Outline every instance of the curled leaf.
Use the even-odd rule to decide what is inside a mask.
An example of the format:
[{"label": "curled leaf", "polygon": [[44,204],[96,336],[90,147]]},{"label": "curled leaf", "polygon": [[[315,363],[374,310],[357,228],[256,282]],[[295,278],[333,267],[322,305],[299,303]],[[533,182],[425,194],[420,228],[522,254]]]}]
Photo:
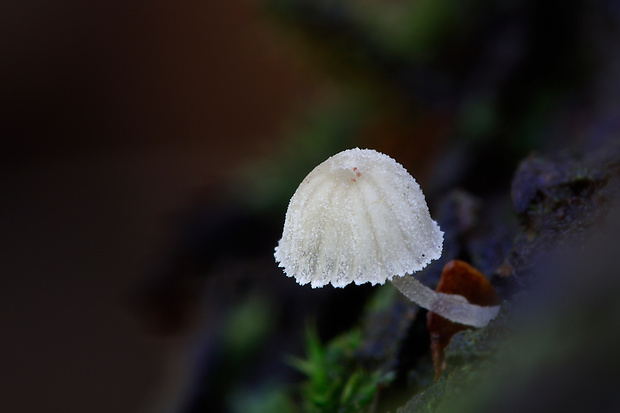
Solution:
[{"label": "curled leaf", "polygon": [[[452,260],[444,266],[436,291],[448,294],[457,294],[466,298],[470,303],[482,306],[494,306],[499,303],[499,299],[494,288],[482,273],[464,261]],[[435,380],[437,380],[446,367],[444,353],[445,348],[455,334],[470,327],[450,321],[429,310],[427,317],[427,324],[431,341],[431,350],[435,372]]]}]

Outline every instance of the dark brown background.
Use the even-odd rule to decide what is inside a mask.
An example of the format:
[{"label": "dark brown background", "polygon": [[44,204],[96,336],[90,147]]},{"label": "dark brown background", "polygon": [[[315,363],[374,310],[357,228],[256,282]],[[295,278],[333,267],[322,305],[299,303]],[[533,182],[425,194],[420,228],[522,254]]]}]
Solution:
[{"label": "dark brown background", "polygon": [[155,399],[162,409],[172,398],[185,369],[178,355],[192,337],[157,338],[148,336],[139,321],[126,309],[125,296],[133,284],[157,264],[164,245],[167,216],[187,206],[196,190],[223,179],[238,165],[269,152],[284,117],[291,114],[311,95],[311,83],[287,53],[276,46],[251,2],[192,1],[188,2],[80,2],[73,0],[46,2],[30,0],[0,5],[0,102],[3,139],[0,162],[0,409],[5,412],[128,412],[149,409]]}]

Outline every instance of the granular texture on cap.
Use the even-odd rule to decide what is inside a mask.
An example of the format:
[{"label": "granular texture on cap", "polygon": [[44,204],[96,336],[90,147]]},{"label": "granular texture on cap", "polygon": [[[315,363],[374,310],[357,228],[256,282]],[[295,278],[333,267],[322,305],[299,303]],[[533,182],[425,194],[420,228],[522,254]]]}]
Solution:
[{"label": "granular texture on cap", "polygon": [[287,210],[283,233],[274,255],[287,276],[294,277],[301,285],[310,283],[313,288],[331,284],[336,287],[343,287],[350,283],[361,284],[366,283],[381,284],[395,276],[401,276],[421,270],[431,261],[442,256],[443,233],[436,222],[432,220],[423,194],[418,184],[403,166],[390,157],[374,150],[356,148],[343,151],[331,157],[312,170],[301,183],[291,199]]}]

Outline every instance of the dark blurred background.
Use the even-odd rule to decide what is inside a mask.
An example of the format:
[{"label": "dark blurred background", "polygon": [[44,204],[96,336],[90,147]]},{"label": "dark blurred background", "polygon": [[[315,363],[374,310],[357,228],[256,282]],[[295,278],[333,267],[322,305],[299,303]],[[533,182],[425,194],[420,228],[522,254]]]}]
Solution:
[{"label": "dark blurred background", "polygon": [[[433,281],[446,259],[467,258],[488,276],[498,274],[518,229],[510,197],[511,181],[519,164],[531,153],[566,154],[579,158],[606,147],[620,136],[620,1],[539,1],[479,0],[456,4],[441,0],[298,0],[154,2],[23,1],[0,4],[0,146],[0,410],[10,412],[53,411],[76,412],[267,412],[270,390],[302,379],[283,359],[303,353],[303,335],[310,319],[324,341],[356,324],[372,289],[367,286],[312,291],[285,277],[272,260],[288,201],[300,179],[327,157],[350,146],[371,147],[393,156],[411,172],[424,188],[433,216],[462,238],[447,242],[443,260],[421,276]],[[566,184],[577,173],[558,174],[536,164],[541,187],[528,196],[519,194],[524,210],[549,192],[544,185]],[[492,235],[493,245],[468,243],[468,235],[482,228]],[[610,155],[600,164],[605,181],[618,174]]]},{"label": "dark blurred background", "polygon": [[198,192],[227,180],[231,171],[253,158],[270,153],[283,119],[307,98],[314,82],[273,43],[253,4],[242,2],[191,1],[182,3],[101,1],[90,2],[66,1],[41,2],[28,0],[0,4],[0,116],[2,120],[0,154],[0,410],[6,412],[60,411],[69,412],[135,412],[165,383],[185,374],[172,360],[183,345],[185,336],[154,336],[145,333],[144,323],[128,309],[129,293],[149,272],[156,272],[171,249],[169,237],[177,231],[174,216],[188,208]]}]

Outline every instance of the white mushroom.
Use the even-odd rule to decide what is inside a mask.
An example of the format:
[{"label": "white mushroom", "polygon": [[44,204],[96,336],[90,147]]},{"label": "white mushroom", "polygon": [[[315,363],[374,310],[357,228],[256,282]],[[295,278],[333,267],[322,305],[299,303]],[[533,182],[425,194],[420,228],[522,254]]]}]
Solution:
[{"label": "white mushroom", "polygon": [[361,283],[383,284],[388,279],[405,295],[419,305],[452,321],[478,327],[484,326],[497,315],[499,307],[482,307],[468,303],[464,297],[436,292],[425,286],[408,274],[421,270],[431,261],[442,256],[443,233],[430,215],[423,193],[415,180],[404,167],[388,156],[373,150],[355,148],[338,153],[317,166],[302,182],[291,199],[287,210],[283,233],[274,255],[288,277],[294,277],[301,285],[309,283],[314,289],[330,283],[337,288],[353,283]]}]

